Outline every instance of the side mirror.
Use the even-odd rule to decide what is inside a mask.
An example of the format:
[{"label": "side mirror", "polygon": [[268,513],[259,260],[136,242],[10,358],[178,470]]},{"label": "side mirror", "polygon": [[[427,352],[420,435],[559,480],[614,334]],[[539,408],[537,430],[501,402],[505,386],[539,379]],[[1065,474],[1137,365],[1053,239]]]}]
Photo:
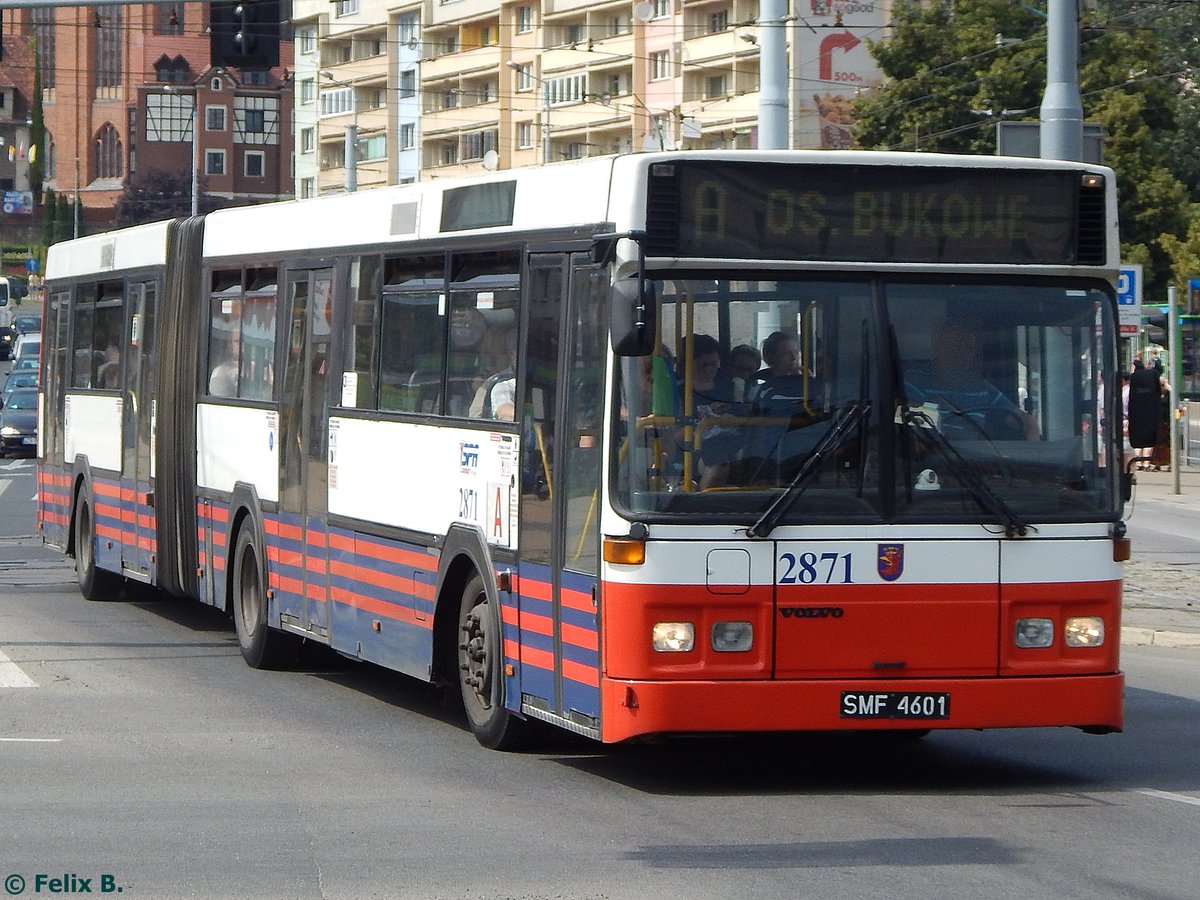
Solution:
[{"label": "side mirror", "polygon": [[643,357],[653,353],[657,342],[656,330],[657,314],[654,286],[639,273],[638,277],[620,281],[613,285],[611,295],[610,335],[614,354],[627,357]]}]

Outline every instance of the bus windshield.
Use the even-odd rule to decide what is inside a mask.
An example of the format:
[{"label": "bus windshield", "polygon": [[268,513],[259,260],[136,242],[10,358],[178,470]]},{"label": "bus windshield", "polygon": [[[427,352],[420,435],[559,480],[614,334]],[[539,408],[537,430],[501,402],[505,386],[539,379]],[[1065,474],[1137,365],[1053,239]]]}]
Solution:
[{"label": "bus windshield", "polygon": [[1060,282],[928,281],[895,278],[819,279],[782,274],[772,280],[731,277],[678,278],[659,281],[659,347],[653,356],[620,359],[612,466],[616,503],[634,517],[702,514],[715,522],[743,522],[762,535],[764,516],[772,522],[996,522],[1019,528],[1031,521],[1077,521],[1116,516],[1118,459],[1113,459],[1114,394],[1103,387],[1115,374],[1111,301],[1103,285]]}]

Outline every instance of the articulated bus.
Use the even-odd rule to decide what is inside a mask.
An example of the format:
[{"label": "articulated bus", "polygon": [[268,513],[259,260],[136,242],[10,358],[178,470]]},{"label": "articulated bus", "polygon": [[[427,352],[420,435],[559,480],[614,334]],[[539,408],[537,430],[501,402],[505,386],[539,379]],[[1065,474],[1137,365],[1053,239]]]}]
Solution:
[{"label": "articulated bus", "polygon": [[38,509],[43,540],[73,557],[84,597],[106,600],[138,582],[230,612],[244,659],[257,668],[285,667],[306,641],[461,693],[471,731],[486,747],[511,747],[550,724],[607,743],[697,733],[858,730],[917,735],[940,729],[1067,725],[1102,734],[1123,727],[1123,679],[1118,658],[1128,473],[1121,472],[1116,382],[1118,247],[1114,175],[1103,167],[1044,160],[864,153],[706,151],[625,155],[212,213],[67,241],[48,251]]}]

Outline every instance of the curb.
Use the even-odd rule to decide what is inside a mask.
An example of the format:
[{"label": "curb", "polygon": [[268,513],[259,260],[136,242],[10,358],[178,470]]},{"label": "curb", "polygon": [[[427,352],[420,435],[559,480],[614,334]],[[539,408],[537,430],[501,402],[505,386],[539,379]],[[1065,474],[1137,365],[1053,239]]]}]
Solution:
[{"label": "curb", "polygon": [[1123,626],[1121,630],[1121,641],[1122,645],[1147,646],[1170,648],[1200,648],[1200,633],[1163,630],[1141,627]]}]

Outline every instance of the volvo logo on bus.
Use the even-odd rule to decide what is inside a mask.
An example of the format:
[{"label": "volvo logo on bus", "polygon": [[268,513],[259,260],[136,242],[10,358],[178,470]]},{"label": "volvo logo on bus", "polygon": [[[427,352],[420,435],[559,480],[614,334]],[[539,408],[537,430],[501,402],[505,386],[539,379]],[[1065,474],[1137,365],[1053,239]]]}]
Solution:
[{"label": "volvo logo on bus", "polygon": [[844,610],[839,607],[780,607],[780,612],[784,618],[841,618],[844,614]]}]

